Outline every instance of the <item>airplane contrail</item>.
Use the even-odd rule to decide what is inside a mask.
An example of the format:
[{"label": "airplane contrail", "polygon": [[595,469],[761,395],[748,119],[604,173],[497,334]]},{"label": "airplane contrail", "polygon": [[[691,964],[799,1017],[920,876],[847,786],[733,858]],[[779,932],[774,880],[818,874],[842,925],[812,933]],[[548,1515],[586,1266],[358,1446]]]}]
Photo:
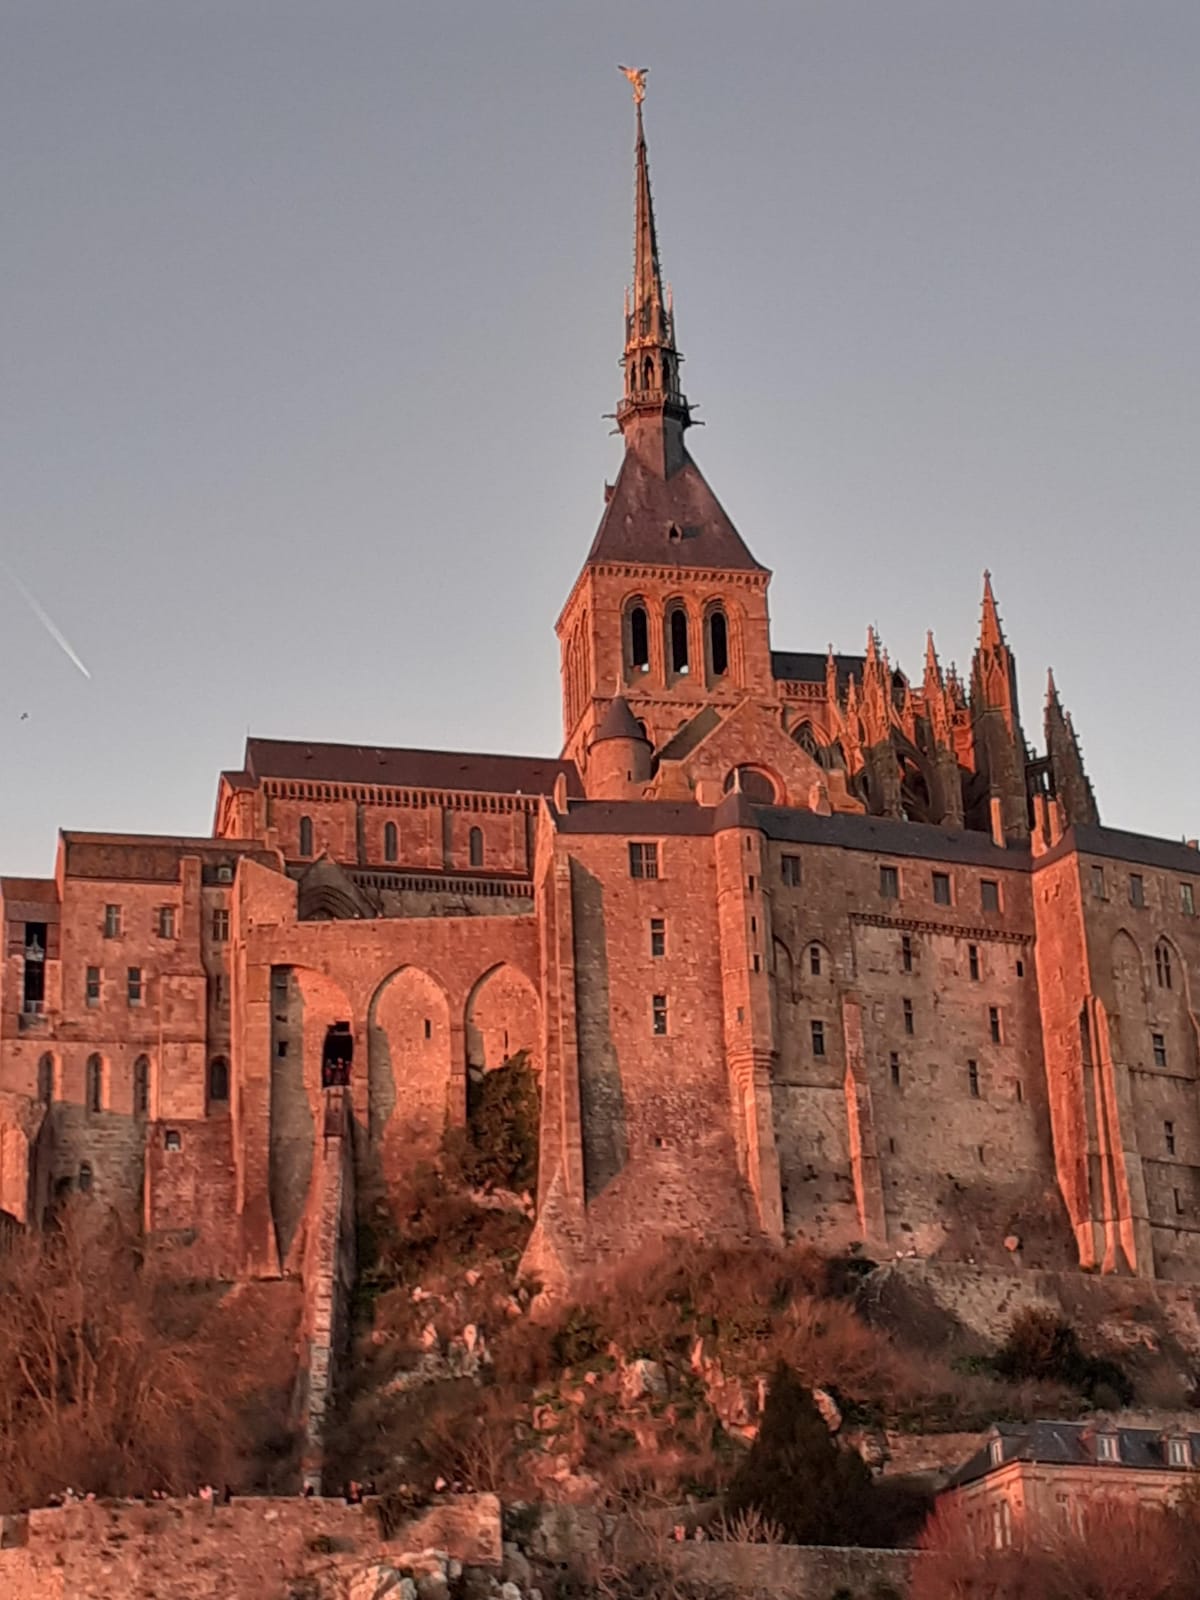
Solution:
[{"label": "airplane contrail", "polygon": [[0,566],[12,582],[38,620],[71,661],[85,677],[90,680],[92,675],[64,635],[31,592],[7,563],[0,562]]}]

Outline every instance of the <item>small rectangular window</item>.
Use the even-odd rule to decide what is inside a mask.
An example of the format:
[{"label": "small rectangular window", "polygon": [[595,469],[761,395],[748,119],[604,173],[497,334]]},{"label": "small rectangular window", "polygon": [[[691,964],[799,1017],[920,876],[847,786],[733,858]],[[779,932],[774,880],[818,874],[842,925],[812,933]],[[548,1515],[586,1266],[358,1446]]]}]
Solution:
[{"label": "small rectangular window", "polygon": [[998,1044],[1002,1042],[1001,1016],[999,1008],[995,1006],[990,1006],[988,1013],[990,1038],[992,1042]]},{"label": "small rectangular window", "polygon": [[1107,898],[1104,866],[1094,863],[1091,867],[1091,886],[1093,897],[1102,900]]},{"label": "small rectangular window", "polygon": [[980,1097],[980,1082],[978,1065],[976,1061],[970,1059],[967,1064],[968,1087],[970,1095],[975,1098]]},{"label": "small rectangular window", "polygon": [[1022,959],[1017,959],[1015,965],[1016,975],[1018,979],[1023,978],[1024,974],[1024,963]]},{"label": "small rectangular window", "polygon": [[901,1082],[901,1071],[900,1058],[898,1052],[890,1052],[889,1063],[891,1081],[893,1086],[899,1087]]},{"label": "small rectangular window", "polygon": [[915,1031],[914,1020],[914,1010],[912,1001],[906,998],[903,1002],[903,1010],[904,1030],[907,1035],[913,1035]]},{"label": "small rectangular window", "polygon": [[981,907],[984,912],[997,912],[1000,908],[1000,886],[997,880],[982,879],[980,884],[981,892]]},{"label": "small rectangular window", "polygon": [[1181,882],[1179,886],[1180,906],[1181,912],[1187,916],[1195,916],[1195,896],[1194,887],[1191,882]]},{"label": "small rectangular window", "polygon": [[1173,1191],[1174,1207],[1176,1215],[1184,1215],[1184,1208],[1180,1190],[1176,1187]]},{"label": "small rectangular window", "polygon": [[119,938],[121,931],[121,909],[119,905],[109,903],[105,906],[104,923],[104,938]]},{"label": "small rectangular window", "polygon": [[913,954],[914,954],[912,937],[907,934],[903,934],[901,940],[902,967],[905,972],[913,972]]},{"label": "small rectangular window", "polygon": [[176,915],[174,906],[163,906],[158,909],[157,920],[157,935],[163,939],[174,939],[176,934]]},{"label": "small rectangular window", "polygon": [[951,880],[948,874],[934,871],[932,878],[933,897],[935,904],[947,906],[951,904]]},{"label": "small rectangular window", "polygon": [[85,997],[87,1006],[95,1006],[99,1004],[101,996],[101,976],[99,967],[89,966],[86,970]]},{"label": "small rectangular window", "polygon": [[655,994],[652,1000],[652,1030],[655,1035],[667,1035],[667,997],[663,994]]},{"label": "small rectangular window", "polygon": [[1014,1081],[1014,1091],[1016,1102],[1023,1103],[1023,1085],[1019,1078]]},{"label": "small rectangular window", "polygon": [[980,977],[980,967],[978,946],[971,943],[968,947],[969,976],[971,980],[978,981]]},{"label": "small rectangular window", "polygon": [[276,1045],[276,1056],[280,1059],[286,1059],[288,1055],[289,1043],[287,1039],[278,1039]]},{"label": "small rectangular window", "polygon": [[822,1020],[812,1019],[811,1026],[812,1052],[815,1057],[823,1057],[825,1053],[825,1039],[824,1024]]},{"label": "small rectangular window", "polygon": [[799,887],[801,882],[801,859],[798,855],[786,854],[781,857],[781,878],[784,885],[790,887]]},{"label": "small rectangular window", "polygon": [[757,973],[761,971],[761,958],[759,954],[755,953],[752,958],[752,967],[754,972]]},{"label": "small rectangular window", "polygon": [[164,1134],[164,1148],[169,1152],[179,1152],[182,1148],[182,1140],[180,1132],[174,1129],[165,1129]]},{"label": "small rectangular window", "polygon": [[[432,1020],[426,1017],[423,1021],[423,1035],[425,1040],[430,1040],[432,1037]],[[505,1038],[505,1047],[507,1051],[507,1032]]]},{"label": "small rectangular window", "polygon": [[637,879],[657,879],[659,875],[658,870],[658,852],[656,843],[630,842],[629,849],[630,877]]},{"label": "small rectangular window", "polygon": [[1172,1120],[1166,1120],[1163,1125],[1164,1143],[1167,1154],[1173,1157],[1176,1153],[1176,1144],[1175,1125]]},{"label": "small rectangular window", "polygon": [[1167,1056],[1165,1034],[1156,1032],[1152,1036],[1153,1061],[1156,1066],[1165,1068],[1167,1064]]},{"label": "small rectangular window", "polygon": [[218,907],[213,910],[211,922],[212,938],[214,942],[227,942],[230,936],[230,912],[227,908]]},{"label": "small rectangular window", "polygon": [[650,951],[652,958],[660,958],[665,956],[665,920],[661,918],[651,918],[650,923]]},{"label": "small rectangular window", "polygon": [[1143,876],[1139,874],[1130,874],[1129,881],[1129,901],[1132,906],[1138,908],[1145,908],[1145,885]]},{"label": "small rectangular window", "polygon": [[143,998],[143,985],[142,968],[134,966],[127,968],[127,1001],[130,1006],[141,1005]]},{"label": "small rectangular window", "polygon": [[814,976],[820,976],[822,970],[821,949],[819,945],[814,944],[809,947],[809,955],[810,973]]},{"label": "small rectangular window", "polygon": [[886,899],[897,899],[899,895],[899,878],[898,869],[893,866],[880,866],[880,896]]}]

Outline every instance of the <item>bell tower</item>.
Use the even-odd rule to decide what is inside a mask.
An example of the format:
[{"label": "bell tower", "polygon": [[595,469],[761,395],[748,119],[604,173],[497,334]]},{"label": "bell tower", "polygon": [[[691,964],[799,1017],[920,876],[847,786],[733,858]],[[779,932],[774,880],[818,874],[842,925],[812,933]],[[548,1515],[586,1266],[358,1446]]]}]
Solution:
[{"label": "bell tower", "polygon": [[557,624],[563,691],[564,752],[586,776],[590,750],[611,703],[620,695],[653,748],[659,748],[706,705],[732,706],[749,695],[773,697],[767,600],[770,573],[756,561],[688,452],[683,438],[693,419],[682,385],[672,295],[664,289],[644,127],[645,69],[623,69],[633,86],[635,107],[635,203],[633,283],[625,298],[622,393],[615,413],[625,452],[615,483],[606,487],[604,511],[592,546]]}]

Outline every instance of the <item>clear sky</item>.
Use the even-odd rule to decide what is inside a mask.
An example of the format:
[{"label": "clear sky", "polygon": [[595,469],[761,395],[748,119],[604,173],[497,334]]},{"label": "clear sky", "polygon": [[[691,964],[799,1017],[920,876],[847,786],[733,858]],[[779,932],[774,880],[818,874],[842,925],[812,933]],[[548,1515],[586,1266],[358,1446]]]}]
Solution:
[{"label": "clear sky", "polygon": [[1200,833],[1195,621],[1200,598],[1200,349],[1197,160],[1200,5],[1139,0],[738,0],[379,0],[0,0],[0,551],[92,671],[85,680],[0,571],[0,870],[49,873],[57,827],[207,833],[219,768],[239,765],[246,729],[268,736],[531,752],[558,751],[560,703],[553,622],[589,545],[619,453],[610,430],[632,233],[632,107],[617,62],[650,65],[647,124],[664,269],[673,283],[688,392],[708,425],[690,436],[695,455],[757,557],[771,567],[775,647],[860,649],[869,623],[913,673],[932,625],[943,661],[969,662],[986,564],[1018,659],[1026,730],[1040,742],[1045,667],[1051,663],[1081,735],[1105,821],[1169,836]]}]

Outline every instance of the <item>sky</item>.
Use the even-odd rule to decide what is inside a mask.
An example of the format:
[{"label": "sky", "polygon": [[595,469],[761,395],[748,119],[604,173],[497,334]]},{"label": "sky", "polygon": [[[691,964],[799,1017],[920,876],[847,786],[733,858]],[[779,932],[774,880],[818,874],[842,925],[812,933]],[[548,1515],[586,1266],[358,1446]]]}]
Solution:
[{"label": "sky", "polygon": [[[692,451],[771,581],[775,648],[860,650],[869,624],[914,675],[931,626],[943,661],[969,665],[986,565],[1018,663],[1025,730],[1038,744],[1047,665],[1074,715],[1105,822],[1169,837],[1200,834],[1195,621],[1200,595],[1200,320],[1197,316],[1200,5],[1139,0],[738,0],[389,0],[0,0],[0,784],[0,871],[51,873],[57,828],[208,833],[219,769],[239,766],[245,735],[552,754],[562,742],[555,619],[589,546],[620,451],[612,430],[632,236],[633,107],[617,62],[651,67],[645,116],[664,270],[673,285],[686,388],[706,425],[690,434]],[[86,679],[26,602],[12,575],[34,596],[91,673]]]}]

